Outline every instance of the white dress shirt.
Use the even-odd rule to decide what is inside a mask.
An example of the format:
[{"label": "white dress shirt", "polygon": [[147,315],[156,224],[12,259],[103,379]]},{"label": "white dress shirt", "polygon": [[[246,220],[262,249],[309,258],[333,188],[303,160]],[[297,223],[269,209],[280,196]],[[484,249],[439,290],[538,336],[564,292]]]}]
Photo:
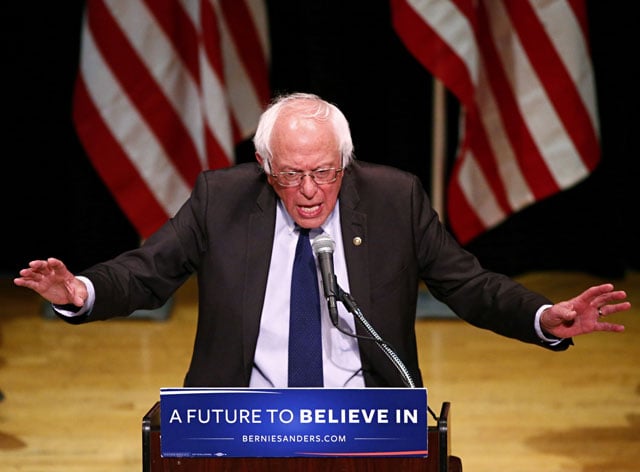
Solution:
[{"label": "white dress shirt", "polygon": [[[251,387],[270,387],[283,388],[287,387],[288,368],[288,341],[290,292],[293,263],[298,236],[295,227],[295,223],[279,201],[277,209],[274,242],[259,333],[250,383]],[[325,297],[321,295],[321,317],[324,387],[349,387],[360,388],[365,387],[357,340],[338,331],[331,322]],[[338,284],[345,292],[349,292],[349,287],[341,233],[339,206],[339,202],[321,229],[310,231],[310,239],[323,232],[327,233],[335,243],[333,258],[335,272]],[[341,327],[355,334],[354,318],[340,302],[338,308]],[[323,294],[321,274],[318,269],[319,292]]]}]

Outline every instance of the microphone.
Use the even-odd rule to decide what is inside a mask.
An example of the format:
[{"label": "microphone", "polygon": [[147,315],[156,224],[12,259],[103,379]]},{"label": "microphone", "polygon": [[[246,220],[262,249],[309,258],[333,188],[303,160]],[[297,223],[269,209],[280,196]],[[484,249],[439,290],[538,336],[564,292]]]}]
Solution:
[{"label": "microphone", "polygon": [[334,272],[333,255],[335,244],[331,237],[327,233],[323,233],[314,238],[312,242],[312,249],[319,263],[322,279],[325,297],[327,301],[330,318],[334,326],[338,327],[338,311],[337,306],[338,286],[336,277]]},{"label": "microphone", "polygon": [[337,300],[341,301],[345,306],[357,319],[372,337],[366,339],[372,339],[387,356],[399,372],[405,385],[410,388],[414,388],[415,384],[410,373],[402,361],[389,344],[381,338],[365,317],[352,296],[339,287],[334,271],[333,258],[335,243],[327,233],[323,232],[312,240],[312,249],[319,262],[323,283],[324,293],[327,300],[330,318],[334,326],[344,334],[358,338],[364,337],[350,333],[340,328],[338,322]]}]

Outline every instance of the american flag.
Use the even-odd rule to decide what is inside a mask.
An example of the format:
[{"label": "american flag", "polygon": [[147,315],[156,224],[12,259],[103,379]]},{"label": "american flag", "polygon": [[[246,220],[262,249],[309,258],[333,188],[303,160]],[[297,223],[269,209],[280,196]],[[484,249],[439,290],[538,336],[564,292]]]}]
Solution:
[{"label": "american flag", "polygon": [[600,159],[599,125],[597,113],[594,78],[588,44],[586,9],[583,0],[391,0],[394,28],[410,52],[457,97],[461,106],[460,140],[455,163],[447,187],[447,219],[460,242],[466,244],[478,235],[502,222],[510,215],[542,199],[572,186],[588,176]]},{"label": "american flag", "polygon": [[84,16],[79,70],[75,88],[73,117],[77,133],[92,163],[120,206],[140,235],[145,238],[177,211],[187,198],[198,174],[202,169],[228,167],[235,162],[235,145],[253,134],[260,114],[270,99],[268,72],[270,56],[266,8],[262,0],[87,0]]}]

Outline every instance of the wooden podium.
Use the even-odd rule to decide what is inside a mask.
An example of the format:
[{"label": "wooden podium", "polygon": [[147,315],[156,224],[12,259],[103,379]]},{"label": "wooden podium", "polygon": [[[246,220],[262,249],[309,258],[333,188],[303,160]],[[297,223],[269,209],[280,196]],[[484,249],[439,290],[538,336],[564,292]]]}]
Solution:
[{"label": "wooden podium", "polygon": [[300,457],[275,457],[263,458],[259,457],[235,458],[194,458],[162,457],[160,439],[161,434],[160,413],[160,401],[156,403],[142,419],[142,448],[143,472],[173,472],[177,471],[192,472],[297,472],[369,472],[377,471],[410,472],[463,472],[460,458],[450,455],[449,425],[450,402],[443,402],[436,426],[428,426],[428,442],[429,456],[425,458],[405,457],[316,457],[312,458]]}]

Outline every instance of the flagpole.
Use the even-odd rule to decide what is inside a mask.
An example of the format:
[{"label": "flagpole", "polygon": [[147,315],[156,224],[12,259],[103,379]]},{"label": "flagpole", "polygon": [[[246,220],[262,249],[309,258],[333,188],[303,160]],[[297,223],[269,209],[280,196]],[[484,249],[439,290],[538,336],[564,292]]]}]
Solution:
[{"label": "flagpole", "polygon": [[[438,212],[441,222],[445,222],[444,203],[446,156],[446,97],[444,85],[437,79],[433,77],[432,93],[433,97],[432,116],[432,148],[431,171],[431,190],[430,194],[433,208]],[[427,287],[420,287],[418,297],[416,314],[418,318],[457,318],[449,307],[433,297]]]},{"label": "flagpole", "polygon": [[442,222],[445,221],[444,201],[445,183],[444,185],[445,173],[446,151],[446,105],[445,88],[441,81],[433,77],[432,95],[433,99],[432,114],[432,148],[431,171],[431,195],[432,205],[439,215]]}]

